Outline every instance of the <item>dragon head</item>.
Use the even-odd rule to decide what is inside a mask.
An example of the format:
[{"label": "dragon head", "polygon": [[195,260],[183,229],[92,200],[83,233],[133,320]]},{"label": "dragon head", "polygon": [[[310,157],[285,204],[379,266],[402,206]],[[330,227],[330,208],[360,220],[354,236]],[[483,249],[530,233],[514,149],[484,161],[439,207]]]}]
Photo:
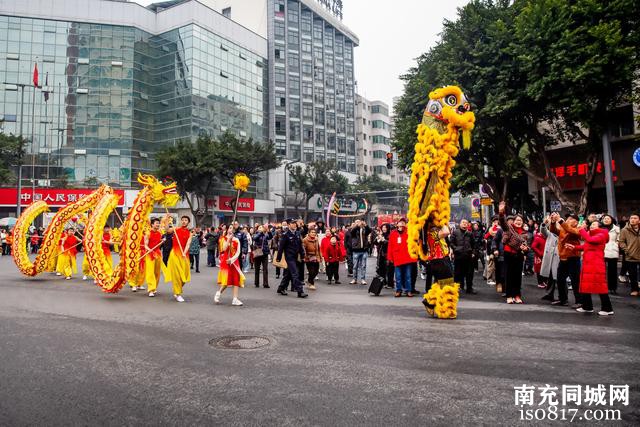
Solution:
[{"label": "dragon head", "polygon": [[446,86],[432,91],[429,95],[429,101],[423,115],[423,124],[428,117],[434,119],[445,125],[451,125],[462,130],[463,142],[463,147],[469,150],[471,142],[470,133],[474,126],[475,116],[471,111],[471,106],[464,94],[458,86]]},{"label": "dragon head", "polygon": [[137,179],[140,184],[150,189],[154,202],[166,206],[175,206],[180,199],[175,182],[165,183],[160,182],[157,178],[151,175],[145,175],[139,174]]}]

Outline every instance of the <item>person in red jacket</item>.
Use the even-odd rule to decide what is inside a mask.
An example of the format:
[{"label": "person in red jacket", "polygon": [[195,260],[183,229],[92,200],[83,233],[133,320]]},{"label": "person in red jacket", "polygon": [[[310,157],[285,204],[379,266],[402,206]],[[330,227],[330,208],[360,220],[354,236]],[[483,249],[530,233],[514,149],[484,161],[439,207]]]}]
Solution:
[{"label": "person in red jacket", "polygon": [[531,247],[534,253],[534,263],[533,268],[535,273],[536,273],[538,285],[539,288],[547,288],[547,284],[545,283],[545,279],[540,274],[543,256],[546,242],[546,238],[543,234],[536,230]]},{"label": "person in red jacket", "polygon": [[614,314],[609,296],[604,257],[604,250],[609,238],[608,230],[600,227],[597,221],[592,222],[587,231],[587,223],[586,221],[581,224],[579,231],[584,243],[579,245],[573,245],[565,242],[566,249],[583,251],[583,258],[579,286],[579,290],[581,297],[582,306],[575,310],[582,313],[593,313],[593,308],[591,294],[599,294],[601,303],[601,310],[598,314],[602,316],[606,316]]},{"label": "person in red jacket", "polygon": [[326,263],[326,269],[328,280],[328,284],[331,284],[331,280],[335,280],[335,284],[340,284],[339,277],[339,263],[344,260],[344,251],[342,246],[336,235],[331,235],[330,239],[323,239],[329,242],[328,243],[323,251],[321,250],[324,259]]},{"label": "person in red jacket", "polygon": [[413,297],[411,282],[411,271],[412,265],[416,263],[417,259],[411,257],[408,251],[406,223],[406,219],[402,218],[396,222],[396,229],[390,233],[387,254],[387,262],[393,265],[395,269],[395,276],[396,288],[395,297],[400,297],[404,291],[408,297]]}]

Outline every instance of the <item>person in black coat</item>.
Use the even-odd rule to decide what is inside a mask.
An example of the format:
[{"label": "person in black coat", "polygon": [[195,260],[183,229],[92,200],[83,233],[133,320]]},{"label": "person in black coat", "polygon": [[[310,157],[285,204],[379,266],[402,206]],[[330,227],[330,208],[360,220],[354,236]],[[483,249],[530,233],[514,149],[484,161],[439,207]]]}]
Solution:
[{"label": "person in black coat", "polygon": [[475,243],[473,233],[471,232],[468,220],[462,219],[459,226],[450,236],[450,245],[454,258],[454,281],[460,284],[461,291],[466,289],[467,294],[477,294],[473,287],[473,278],[474,270],[473,266],[475,247]]},{"label": "person in black coat", "polygon": [[303,283],[300,277],[296,261],[304,256],[301,238],[297,232],[297,224],[293,219],[288,221],[288,228],[285,233],[281,236],[276,257],[276,261],[281,262],[283,255],[287,264],[282,280],[276,292],[281,295],[287,295],[286,289],[290,281],[293,287],[297,292],[299,298],[306,298],[308,295],[304,292]]}]

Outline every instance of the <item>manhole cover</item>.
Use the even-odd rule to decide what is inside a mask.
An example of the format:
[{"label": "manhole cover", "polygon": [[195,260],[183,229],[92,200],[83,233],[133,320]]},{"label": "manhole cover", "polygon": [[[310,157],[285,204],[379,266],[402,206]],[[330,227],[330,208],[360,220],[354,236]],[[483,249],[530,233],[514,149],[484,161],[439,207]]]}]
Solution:
[{"label": "manhole cover", "polygon": [[209,341],[210,345],[221,348],[228,349],[244,350],[255,349],[267,346],[272,342],[269,338],[261,336],[224,336],[226,337],[216,338]]}]

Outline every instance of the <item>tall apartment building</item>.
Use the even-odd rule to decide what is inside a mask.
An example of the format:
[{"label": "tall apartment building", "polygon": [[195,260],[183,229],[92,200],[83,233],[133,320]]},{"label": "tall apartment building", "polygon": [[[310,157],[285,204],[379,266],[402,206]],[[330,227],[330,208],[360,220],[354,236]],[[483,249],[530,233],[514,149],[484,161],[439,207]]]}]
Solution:
[{"label": "tall apartment building", "polygon": [[381,101],[370,101],[358,94],[356,94],[356,109],[357,175],[364,176],[378,175],[384,180],[402,184],[408,184],[408,177],[403,171],[397,168],[397,161],[395,153],[392,170],[387,168],[387,153],[393,153],[391,145],[392,129],[391,119],[388,105]]},{"label": "tall apartment building", "polygon": [[[274,141],[278,155],[287,159],[286,163],[307,163],[317,160],[334,160],[340,171],[351,181],[356,180],[356,147],[354,49],[359,43],[357,36],[342,22],[342,0],[253,0],[249,9],[246,0],[206,0],[223,14],[267,38],[268,42],[269,94],[269,139]],[[269,173],[270,190],[278,211],[283,207],[287,169],[282,167]]]}]

